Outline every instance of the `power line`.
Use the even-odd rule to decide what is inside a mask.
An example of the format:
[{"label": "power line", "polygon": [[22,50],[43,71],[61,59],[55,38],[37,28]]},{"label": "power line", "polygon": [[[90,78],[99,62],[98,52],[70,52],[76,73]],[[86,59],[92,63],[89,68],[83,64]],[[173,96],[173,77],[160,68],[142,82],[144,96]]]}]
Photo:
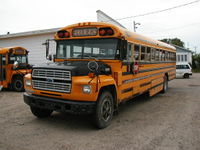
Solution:
[{"label": "power line", "polygon": [[196,25],[200,24],[200,22],[196,22],[198,23],[189,24],[182,26],[171,28],[166,29],[158,31],[147,33],[143,33],[146,34],[152,34],[164,32],[173,30],[177,30],[182,29],[187,27]]},{"label": "power line", "polygon": [[132,18],[140,17],[154,14],[167,11],[178,8],[193,4],[199,2],[200,0],[196,0],[188,3],[183,4],[168,8],[161,10],[154,11],[147,13],[137,15],[133,16],[127,17],[116,19],[114,20],[122,20]]}]

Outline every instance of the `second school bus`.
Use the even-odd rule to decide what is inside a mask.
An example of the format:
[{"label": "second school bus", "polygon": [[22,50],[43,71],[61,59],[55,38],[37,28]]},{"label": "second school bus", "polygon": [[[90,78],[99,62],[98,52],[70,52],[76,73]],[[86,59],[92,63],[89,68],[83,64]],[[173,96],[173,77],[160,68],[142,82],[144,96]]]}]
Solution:
[{"label": "second school bus", "polygon": [[54,62],[33,67],[32,73],[25,76],[25,86],[26,92],[24,95],[24,101],[29,105],[31,110],[34,115],[40,118],[50,116],[53,111],[77,113],[89,113],[93,114],[94,122],[98,128],[104,128],[109,125],[113,117],[113,113],[121,102],[131,99],[143,93],[147,93],[152,96],[160,92],[166,92],[169,81],[175,78],[176,50],[173,46],[143,36],[111,24],[96,22],[86,22],[67,26],[67,27],[60,29],[55,35],[56,47],[56,57],[54,58]]},{"label": "second school bus", "polygon": [[16,91],[23,91],[24,89],[23,78],[25,74],[30,73],[31,69],[30,70],[31,66],[28,63],[28,52],[25,48],[21,47],[16,47],[8,47],[0,48],[0,90],[3,88],[10,88]]}]

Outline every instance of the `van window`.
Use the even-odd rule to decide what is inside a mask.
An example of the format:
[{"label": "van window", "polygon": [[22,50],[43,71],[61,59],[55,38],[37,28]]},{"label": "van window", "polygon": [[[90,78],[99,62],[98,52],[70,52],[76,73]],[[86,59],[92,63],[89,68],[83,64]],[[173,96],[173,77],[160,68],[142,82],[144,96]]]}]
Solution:
[{"label": "van window", "polygon": [[191,68],[187,65],[176,65],[176,69],[189,69]]}]

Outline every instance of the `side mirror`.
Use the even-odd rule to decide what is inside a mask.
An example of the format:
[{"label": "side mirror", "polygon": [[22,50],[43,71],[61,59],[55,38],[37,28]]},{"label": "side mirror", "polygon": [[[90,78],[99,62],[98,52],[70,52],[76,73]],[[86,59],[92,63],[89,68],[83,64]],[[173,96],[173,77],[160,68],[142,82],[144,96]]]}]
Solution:
[{"label": "side mirror", "polygon": [[19,66],[19,62],[17,61],[15,61],[13,65],[13,68],[14,70],[18,68]]},{"label": "side mirror", "polygon": [[120,50],[121,54],[121,60],[123,60],[127,58],[127,44],[128,44],[126,40],[122,40],[121,45],[121,52]]},{"label": "side mirror", "polygon": [[52,61],[52,55],[50,55],[52,54],[48,55],[47,59],[50,61]]}]

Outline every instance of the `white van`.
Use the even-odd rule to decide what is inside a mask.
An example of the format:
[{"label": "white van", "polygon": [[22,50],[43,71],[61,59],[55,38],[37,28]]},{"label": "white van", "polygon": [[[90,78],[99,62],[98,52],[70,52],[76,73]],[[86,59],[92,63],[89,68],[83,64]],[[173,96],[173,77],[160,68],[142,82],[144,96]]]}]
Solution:
[{"label": "white van", "polygon": [[179,78],[189,78],[190,76],[191,74],[192,76],[192,70],[191,66],[187,63],[177,63],[176,66],[176,77]]}]

